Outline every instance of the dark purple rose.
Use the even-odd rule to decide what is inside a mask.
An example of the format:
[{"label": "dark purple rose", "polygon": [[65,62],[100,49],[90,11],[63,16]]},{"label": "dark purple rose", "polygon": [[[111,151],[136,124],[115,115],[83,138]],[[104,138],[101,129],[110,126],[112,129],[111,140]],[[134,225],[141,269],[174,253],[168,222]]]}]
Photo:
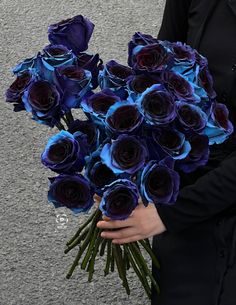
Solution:
[{"label": "dark purple rose", "polygon": [[115,220],[115,219],[122,220],[128,218],[132,211],[137,207],[138,203],[138,190],[135,184],[129,180],[124,179],[120,179],[113,182],[109,185],[105,187],[103,195],[102,200],[99,207],[103,214],[108,217]]},{"label": "dark purple rose", "polygon": [[153,136],[153,140],[169,155],[174,159],[181,159],[185,158],[188,154],[190,152],[191,148],[189,141],[187,141],[184,134],[178,131],[173,128],[160,128],[158,129],[154,129],[152,134]]},{"label": "dark purple rose", "polygon": [[6,102],[13,103],[14,103],[14,111],[17,112],[25,109],[24,103],[22,101],[22,97],[24,92],[29,85],[35,78],[30,70],[24,70],[21,74],[17,75],[17,77],[7,90],[5,94],[6,98]]},{"label": "dark purple rose", "polygon": [[68,133],[69,131],[72,135],[73,134],[79,131],[79,132],[84,133],[87,137],[87,141],[89,145],[91,150],[96,149],[99,143],[99,137],[100,133],[99,130],[93,122],[89,120],[84,121],[77,119],[69,124],[68,129]]},{"label": "dark purple rose", "polygon": [[75,16],[75,17],[63,20],[58,23],[50,25],[48,29],[48,34],[49,41],[53,44],[60,44],[64,45],[69,49],[73,51],[76,55],[80,52],[83,52],[88,49],[88,43],[91,37],[94,28],[94,24],[90,20],[80,15]]},{"label": "dark purple rose", "polygon": [[141,196],[145,205],[148,205],[148,203],[161,204],[174,204],[177,198],[179,192],[180,178],[178,173],[174,169],[174,160],[169,157],[158,162],[154,161],[150,161],[145,167],[142,172],[140,180],[140,187],[139,185]]},{"label": "dark purple rose", "polygon": [[66,131],[62,130],[57,134],[51,137],[48,142],[41,156],[41,160],[44,165],[54,171],[58,173],[64,173],[69,174],[82,171],[85,164],[85,157],[88,153],[88,149],[87,136],[79,132],[72,134]]},{"label": "dark purple rose", "polygon": [[79,108],[81,99],[85,96],[87,92],[91,91],[91,72],[83,69],[77,66],[71,65],[69,66],[56,68],[55,73],[56,77],[56,81],[58,85],[63,93],[62,97],[62,101],[63,109],[67,111],[73,108]]},{"label": "dark purple rose", "polygon": [[139,137],[122,134],[117,139],[112,141],[112,144],[108,143],[104,145],[101,152],[101,156],[102,162],[108,166],[115,174],[119,174],[124,173],[133,174],[143,167],[148,157],[148,151],[146,146],[144,142]]},{"label": "dark purple rose", "polygon": [[42,80],[38,80],[31,83],[27,88],[24,93],[22,97],[26,111],[33,113],[33,119],[40,123],[48,125],[52,127],[56,124],[62,115],[60,101],[61,98],[56,86],[55,86],[47,81]]},{"label": "dark purple rose", "polygon": [[99,54],[92,55],[92,54],[83,53],[79,53],[77,57],[78,61],[77,62],[78,66],[86,70],[88,70],[91,72],[92,76],[92,81],[93,89],[97,88],[98,84],[98,79],[99,71],[103,69],[103,61],[100,59]]},{"label": "dark purple rose", "polygon": [[208,66],[208,62],[207,58],[203,57],[200,53],[197,52],[197,50],[193,50],[195,51],[196,63],[200,66],[200,70],[201,70]]},{"label": "dark purple rose", "polygon": [[178,62],[189,62],[194,63],[196,58],[195,54],[195,50],[193,49],[188,45],[184,44],[180,42],[176,42],[171,44],[171,48],[174,53],[175,60]]},{"label": "dark purple rose", "polygon": [[185,159],[179,160],[177,161],[177,165],[178,169],[182,170],[183,172],[188,173],[195,171],[198,167],[203,166],[208,162],[209,156],[209,140],[207,136],[205,135],[200,135],[196,134],[189,139],[191,147],[191,150]]},{"label": "dark purple rose", "polygon": [[167,66],[170,60],[170,55],[165,48],[161,44],[158,43],[145,46],[138,46],[133,50],[132,59],[130,60],[132,68],[135,70],[141,71],[156,72],[164,70]]},{"label": "dark purple rose", "polygon": [[201,110],[201,108],[195,105],[184,102],[177,102],[177,113],[178,119],[184,131],[189,132],[195,131],[196,132],[201,132],[205,127],[207,123],[208,119],[206,113]]},{"label": "dark purple rose", "polygon": [[129,91],[137,94],[141,94],[142,93],[148,88],[155,84],[161,83],[161,78],[156,75],[155,76],[146,74],[137,74],[139,75],[134,75],[129,78],[128,83]]},{"label": "dark purple rose", "polygon": [[123,99],[125,99],[128,95],[126,90],[127,80],[133,73],[131,69],[131,68],[128,67],[120,64],[113,60],[112,60],[107,63],[102,71],[100,71],[99,78],[99,82],[100,86],[102,89],[109,88],[115,91],[116,95],[118,95]]},{"label": "dark purple rose", "polygon": [[173,96],[166,90],[164,86],[160,85],[154,85],[145,91],[143,93],[137,101],[140,111],[144,116],[147,123],[153,125],[161,125],[170,123],[175,119],[176,115],[176,111],[175,102]]},{"label": "dark purple rose", "polygon": [[132,133],[136,131],[137,131],[138,127],[142,124],[143,118],[142,114],[139,111],[137,105],[131,102],[129,102],[122,101],[116,103],[110,107],[108,112],[107,113],[105,122],[107,129],[113,133],[117,134],[122,133]]},{"label": "dark purple rose", "polygon": [[183,100],[192,102],[196,100],[196,96],[194,94],[194,89],[190,82],[189,82],[178,73],[170,72],[165,72],[163,75],[163,79],[168,90],[171,91],[178,100]]},{"label": "dark purple rose", "polygon": [[104,121],[106,117],[106,115],[110,107],[120,100],[120,97],[119,97],[113,93],[114,92],[109,89],[103,89],[103,90],[97,93],[90,95],[82,100],[81,105],[80,105],[84,112],[90,115],[91,115],[92,119],[99,124],[101,124],[100,120]]},{"label": "dark purple rose", "polygon": [[208,68],[209,67],[204,67],[200,72],[199,74],[199,78],[200,84],[205,90],[210,98],[212,99],[216,98],[216,93],[213,87],[213,79]]},{"label": "dark purple rose", "polygon": [[71,210],[75,214],[82,212],[87,212],[91,208],[94,203],[93,197],[94,191],[90,186],[89,181],[80,174],[70,175],[62,174],[58,176],[53,178],[49,178],[50,182],[50,186],[48,194],[48,200],[53,204],[55,208],[65,207]]},{"label": "dark purple rose", "polygon": [[102,162],[100,157],[101,149],[99,149],[95,151],[86,159],[86,166],[85,175],[87,179],[88,179],[95,189],[95,192],[100,196],[102,196],[103,192],[103,188],[107,185],[111,183],[115,180],[117,179],[117,175],[108,167],[103,163]]}]

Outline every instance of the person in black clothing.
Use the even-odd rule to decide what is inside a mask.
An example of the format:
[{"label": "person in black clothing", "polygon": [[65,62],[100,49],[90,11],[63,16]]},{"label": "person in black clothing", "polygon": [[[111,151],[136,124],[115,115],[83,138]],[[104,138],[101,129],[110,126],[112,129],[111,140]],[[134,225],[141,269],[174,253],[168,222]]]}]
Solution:
[{"label": "person in black clothing", "polygon": [[[103,231],[103,237],[113,239],[114,243],[125,243],[153,236],[153,249],[160,262],[161,269],[157,271],[153,265],[153,274],[160,283],[161,292],[158,296],[153,289],[152,296],[152,305],[236,305],[236,137],[234,132],[227,141],[220,145],[212,145],[208,163],[193,173],[181,176],[184,185],[179,194],[176,202],[173,206],[164,205],[156,206],[150,205],[146,208],[139,205],[128,219],[124,221],[99,221],[98,226],[104,229],[121,228],[113,232]],[[162,23],[158,36],[159,40],[180,41],[186,43],[195,48],[203,55],[207,57],[209,62],[209,68],[213,77],[219,102],[224,103],[228,106],[230,113],[230,119],[236,128],[236,0],[167,0]]]}]

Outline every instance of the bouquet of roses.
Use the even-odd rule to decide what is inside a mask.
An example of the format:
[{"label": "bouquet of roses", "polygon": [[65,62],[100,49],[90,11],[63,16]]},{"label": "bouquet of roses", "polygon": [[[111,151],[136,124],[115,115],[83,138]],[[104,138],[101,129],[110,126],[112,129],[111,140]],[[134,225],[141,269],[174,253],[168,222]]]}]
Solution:
[{"label": "bouquet of roses", "polygon": [[[100,205],[89,216],[67,245],[65,253],[79,245],[78,253],[67,276],[69,278],[78,264],[89,272],[89,282],[94,274],[95,259],[97,255],[106,255],[105,275],[116,268],[128,295],[130,291],[126,271],[132,266],[149,297],[151,293],[151,284],[159,292],[159,287],[147,265],[142,252],[146,251],[158,269],[159,264],[152,250],[148,239],[121,245],[113,244],[110,240],[101,238],[101,230],[96,225],[103,215],[112,219],[125,220],[139,204],[149,205],[174,204],[180,188],[180,172],[189,173],[206,164],[209,156],[209,145],[223,143],[233,131],[233,127],[228,118],[228,111],[225,105],[217,102],[212,80],[206,59],[188,45],[177,42],[160,41],[149,35],[135,33],[128,45],[128,67],[112,60],[104,65],[98,54],[92,55],[86,52],[94,26],[90,20],[80,15],[49,26],[48,33],[50,44],[35,56],[20,63],[13,70],[16,79],[6,92],[6,101],[14,104],[14,111],[26,110],[32,114],[32,119],[39,123],[58,128],[60,132],[50,138],[41,156],[42,164],[59,175],[49,178],[48,200],[56,207],[66,207],[76,214],[90,211],[94,205],[96,196],[101,197]],[[80,108],[86,115],[88,120],[75,119],[71,110]],[[101,91],[94,91],[99,86]]]}]

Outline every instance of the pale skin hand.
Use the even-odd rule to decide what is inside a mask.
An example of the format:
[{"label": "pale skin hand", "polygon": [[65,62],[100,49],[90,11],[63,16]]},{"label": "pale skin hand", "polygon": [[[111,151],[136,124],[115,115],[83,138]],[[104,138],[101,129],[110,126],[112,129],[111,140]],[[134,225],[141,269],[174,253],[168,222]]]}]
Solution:
[{"label": "pale skin hand", "polygon": [[[146,208],[140,200],[139,204],[132,213],[126,220],[111,220],[107,217],[103,215],[103,220],[98,222],[97,227],[105,230],[100,234],[104,238],[112,239],[112,242],[116,244],[122,244],[136,241],[151,237],[155,235],[163,233],[166,229],[157,211],[156,207],[152,204],[149,204]],[[115,231],[110,231],[110,229],[120,229]],[[100,198],[96,197],[97,204]]]}]

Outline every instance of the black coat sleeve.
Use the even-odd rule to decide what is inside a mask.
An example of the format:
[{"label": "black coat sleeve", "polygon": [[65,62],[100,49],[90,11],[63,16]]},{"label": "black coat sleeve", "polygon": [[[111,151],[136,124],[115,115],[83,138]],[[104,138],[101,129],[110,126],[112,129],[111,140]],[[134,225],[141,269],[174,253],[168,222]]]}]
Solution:
[{"label": "black coat sleeve", "polygon": [[217,168],[212,170],[205,175],[199,178],[194,184],[184,187],[179,194],[176,203],[170,206],[164,205],[156,206],[159,215],[168,231],[173,233],[182,231],[182,230],[186,229],[192,225],[199,223],[220,213],[229,208],[236,207],[236,151],[228,156]]},{"label": "black coat sleeve", "polygon": [[191,0],[167,0],[165,6],[163,18],[160,30],[158,35],[158,39],[163,40],[168,40],[172,42],[178,41],[185,42],[186,42],[188,30],[188,15],[189,7],[191,3]]}]

